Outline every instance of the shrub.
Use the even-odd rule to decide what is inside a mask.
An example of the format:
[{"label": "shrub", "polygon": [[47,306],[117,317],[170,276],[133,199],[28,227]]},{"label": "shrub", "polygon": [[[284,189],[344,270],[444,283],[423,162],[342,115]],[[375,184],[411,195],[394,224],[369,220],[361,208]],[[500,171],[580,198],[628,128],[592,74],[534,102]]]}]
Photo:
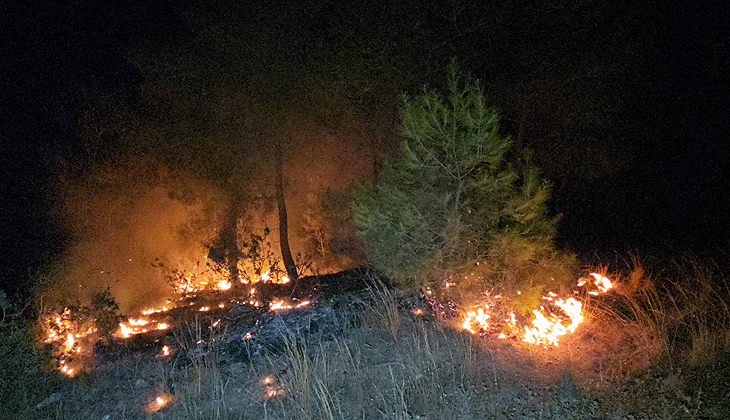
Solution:
[{"label": "shrub", "polygon": [[0,396],[0,409],[4,418],[29,418],[30,414],[37,404],[44,400],[52,391],[57,382],[58,376],[51,371],[51,350],[46,346],[36,349],[32,325],[21,317],[20,313],[12,310],[9,305],[3,305],[2,319],[0,319]]},{"label": "shrub", "polygon": [[461,73],[456,63],[452,62],[446,94],[426,90],[414,97],[405,96],[401,110],[403,140],[400,156],[390,162],[376,184],[363,187],[355,193],[353,204],[354,218],[372,263],[401,286],[431,285],[445,279],[463,286],[493,287],[498,286],[512,290],[553,287],[570,280],[576,259],[556,250],[551,240],[557,219],[548,217],[546,203],[551,187],[531,162],[529,151],[512,151],[510,138],[501,136],[498,113],[487,105],[478,81]]}]

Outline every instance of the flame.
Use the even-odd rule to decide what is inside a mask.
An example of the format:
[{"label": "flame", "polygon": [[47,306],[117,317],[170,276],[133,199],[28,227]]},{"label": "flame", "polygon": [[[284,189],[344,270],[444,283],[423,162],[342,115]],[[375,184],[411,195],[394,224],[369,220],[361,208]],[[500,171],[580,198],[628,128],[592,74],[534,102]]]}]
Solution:
[{"label": "flame", "polygon": [[269,306],[269,310],[272,311],[286,310],[294,308],[300,308],[306,306],[310,304],[310,300],[305,300],[300,302],[295,305],[288,303],[280,299],[276,299],[271,302]]},{"label": "flame", "polygon": [[[588,294],[595,295],[606,293],[613,288],[614,285],[612,281],[606,277],[600,274],[593,272],[588,274],[594,278],[593,285],[597,290],[592,290],[588,291]],[[581,287],[585,286],[588,282],[586,276],[578,281],[578,286]]]},{"label": "flame", "polygon": [[269,309],[272,311],[290,309],[293,307],[282,300],[278,299],[271,302],[270,305]]},{"label": "flame", "polygon": [[[54,355],[59,362],[59,370],[71,377],[77,372],[80,365],[75,367],[70,366],[71,357],[94,348],[92,340],[99,339],[93,335],[97,330],[89,312],[79,311],[66,307],[62,312],[44,317],[45,342],[54,344],[57,350]],[[233,281],[225,268],[219,267],[215,272],[211,270],[201,272],[198,268],[208,266],[197,264],[192,270],[183,272],[181,278],[177,279],[173,287],[175,292],[186,297],[204,290],[229,291],[233,286]],[[156,314],[167,312],[174,308],[185,305],[182,300],[159,307],[149,307],[141,311],[137,317],[132,317],[120,322],[113,336],[124,339],[137,335],[172,328],[169,323],[155,318]],[[251,278],[239,278],[240,283],[253,285],[258,282],[277,284],[290,284],[290,279],[280,271],[272,270]],[[289,302],[279,299],[270,303],[270,310],[275,311],[298,308],[311,304],[308,300],[297,302]],[[252,286],[247,303],[257,308],[264,305],[255,297],[257,290]],[[170,348],[165,345],[161,351],[161,357],[170,354]],[[197,311],[203,312],[210,311],[212,306],[200,306]],[[218,308],[223,309],[227,306],[225,302],[219,302]],[[243,338],[246,340],[252,338],[250,333]],[[221,320],[217,320],[212,326],[217,326]]]},{"label": "flame", "polygon": [[72,349],[74,345],[75,342],[73,334],[69,333],[68,332],[67,338],[65,343],[66,351],[68,351]]},{"label": "flame", "polygon": [[553,314],[547,314],[544,307],[533,311],[534,318],[531,327],[525,326],[523,341],[535,344],[542,344],[558,346],[560,337],[575,331],[580,324],[584,319],[582,312],[582,303],[573,298],[553,300],[553,296],[546,296],[544,300],[552,300],[569,318],[571,322],[568,326],[564,326],[562,318]]},{"label": "flame", "polygon": [[[488,302],[482,306],[463,315],[462,328],[474,334],[486,333],[495,330],[499,330],[501,326],[507,326],[510,331],[516,331],[515,336],[525,342],[539,345],[558,346],[561,337],[574,332],[585,319],[582,303],[574,297],[560,298],[553,292],[549,292],[541,298],[546,304],[532,311],[532,318],[528,325],[524,325],[521,330],[517,328],[517,320],[514,312],[509,312],[509,318],[502,321],[495,320],[492,307],[497,300],[501,298],[501,295],[491,296],[485,292]],[[588,290],[589,294],[596,295],[607,292],[613,288],[613,282],[604,276],[596,273],[590,273],[594,280],[593,285],[597,290]],[[580,287],[586,286],[587,282],[584,277],[576,284]],[[498,338],[509,338],[503,331],[498,334]],[[427,290],[426,294],[432,294],[431,290]],[[549,307],[553,308],[552,312]]]},{"label": "flame", "polygon": [[138,318],[130,318],[125,322],[120,322],[118,330],[114,334],[115,337],[128,338],[134,335],[143,334],[153,330],[165,330],[170,328],[169,324],[165,322],[159,322],[142,317]]},{"label": "flame", "polygon": [[[476,311],[468,312],[462,324],[462,328],[474,333],[478,332],[474,329],[473,324],[476,324],[480,326],[480,329],[486,329],[489,323],[490,314],[486,313],[484,308],[480,308]],[[485,307],[488,311],[489,308],[486,304]]]},{"label": "flame", "polygon": [[162,307],[158,309],[154,308],[152,308],[146,309],[142,311],[142,315],[146,315],[144,316],[151,315],[157,313],[166,312],[170,309],[165,306]]},{"label": "flame", "polygon": [[271,272],[269,271],[263,273],[257,278],[252,279],[252,284],[260,281],[264,283],[281,284],[286,284],[290,282],[290,280],[287,275],[282,275],[279,277],[272,276]]},{"label": "flame", "polygon": [[69,368],[65,363],[63,360],[61,363],[60,371],[66,375],[70,377],[72,377],[75,375],[75,371],[73,368]]}]

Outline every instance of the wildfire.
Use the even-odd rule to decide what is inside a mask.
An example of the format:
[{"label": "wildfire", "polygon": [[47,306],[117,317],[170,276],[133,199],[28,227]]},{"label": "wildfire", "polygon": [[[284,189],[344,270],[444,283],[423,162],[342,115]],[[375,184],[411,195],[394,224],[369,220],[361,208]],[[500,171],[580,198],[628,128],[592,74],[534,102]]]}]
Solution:
[{"label": "wildfire", "polygon": [[74,363],[73,359],[78,356],[82,356],[86,349],[93,348],[93,345],[89,345],[89,342],[97,331],[94,321],[89,314],[79,310],[73,310],[67,307],[60,313],[53,315],[46,316],[43,321],[46,336],[44,340],[45,343],[52,343],[57,345],[56,350],[54,354],[58,361],[60,371],[67,376],[72,377],[78,372],[78,362]]},{"label": "wildfire", "polygon": [[[81,352],[89,353],[98,339],[95,315],[89,308],[79,307],[64,308],[62,312],[44,317],[45,342],[54,344],[56,350],[54,354],[59,364],[59,370],[69,377],[74,376],[82,366],[81,359],[72,360],[85,355]],[[193,300],[182,299],[178,301],[169,301],[165,306],[145,308],[137,316],[127,318],[118,324],[112,336],[119,339],[126,339],[137,335],[171,328],[169,317],[164,322],[159,314],[190,305],[195,305],[190,309],[205,312],[227,308],[227,302],[200,305]],[[207,290],[225,292],[231,290],[235,282],[230,279],[229,273],[224,267],[218,267],[215,271],[198,269],[209,265],[198,263],[193,269],[181,273],[175,279],[173,286],[175,292],[185,298],[194,297],[199,292]],[[264,305],[259,298],[259,292],[252,286],[256,283],[289,284],[291,280],[281,271],[272,269],[252,278],[240,278],[235,280],[250,287],[250,295],[244,302],[258,308]],[[277,299],[270,303],[269,310],[280,311],[303,307],[311,303],[307,301],[288,301]],[[168,346],[164,346],[158,356],[163,357],[170,355],[172,351]],[[168,402],[158,402],[158,408],[150,411],[156,411]],[[244,339],[251,339],[250,332]],[[218,325],[220,319],[213,324]]]},{"label": "wildfire", "polygon": [[[613,286],[613,282],[609,279],[597,273],[589,273],[594,279],[594,285],[599,291],[592,290],[587,292],[588,294],[597,295],[608,292]],[[588,282],[587,278],[581,278],[578,283],[578,286],[581,287],[585,286]]]},{"label": "wildfire", "polygon": [[[558,346],[561,337],[574,332],[584,320],[583,307],[582,303],[574,297],[559,298],[555,293],[551,292],[541,298],[545,304],[532,311],[532,318],[529,325],[523,326],[521,330],[516,329],[517,321],[514,312],[510,312],[508,319],[495,319],[495,312],[492,308],[501,297],[500,295],[492,296],[485,292],[488,302],[478,309],[467,312],[463,317],[462,328],[474,334],[500,330],[502,326],[507,326],[510,331],[516,331],[515,336],[525,342],[553,346]],[[588,294],[595,295],[608,292],[614,284],[606,277],[596,273],[589,273],[594,280],[591,286],[598,290],[589,290]],[[585,277],[578,282],[579,288],[589,285]],[[498,338],[507,338],[507,334],[500,332]]]},{"label": "wildfire", "polygon": [[170,328],[169,324],[165,322],[159,322],[145,318],[139,317],[141,318],[130,318],[125,322],[120,322],[118,330],[114,334],[115,336],[123,338],[128,338],[134,335],[143,334],[153,330],[165,330]]},{"label": "wildfire", "polygon": [[165,306],[162,307],[157,309],[156,308],[152,308],[146,309],[142,311],[142,315],[146,315],[145,316],[163,312],[166,312],[170,309]]},{"label": "wildfire", "polygon": [[300,302],[295,305],[288,303],[283,300],[279,299],[275,299],[275,300],[271,302],[269,306],[269,310],[274,311],[286,310],[296,308],[300,308],[309,305],[311,301],[305,300]]},{"label": "wildfire", "polygon": [[253,283],[260,281],[265,283],[282,284],[286,284],[290,282],[290,279],[285,274],[280,277],[272,277],[271,273],[268,271],[261,274],[259,279],[254,279]]}]

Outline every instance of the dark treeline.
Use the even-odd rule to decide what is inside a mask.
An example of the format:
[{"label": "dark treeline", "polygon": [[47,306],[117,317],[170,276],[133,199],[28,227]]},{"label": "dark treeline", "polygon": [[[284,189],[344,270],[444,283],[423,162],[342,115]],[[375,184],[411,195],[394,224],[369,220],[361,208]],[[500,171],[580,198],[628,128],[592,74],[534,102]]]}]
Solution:
[{"label": "dark treeline", "polygon": [[[220,156],[195,163],[193,168],[223,187],[237,178],[221,172],[233,160],[243,162],[271,138],[278,138],[304,124],[335,130],[356,120],[370,143],[358,151],[371,167],[397,149],[399,94],[440,83],[449,58],[457,57],[466,69],[481,79],[487,96],[502,114],[503,130],[520,147],[534,148],[536,161],[556,187],[550,204],[554,213],[563,213],[557,235],[561,243],[588,256],[594,251],[670,249],[712,252],[727,246],[729,200],[722,187],[727,179],[727,108],[721,83],[730,50],[721,28],[727,13],[721,6],[647,3],[626,8],[619,3],[573,1],[545,4],[533,1],[495,2],[336,2],[206,2],[186,8],[170,4],[131,8],[123,2],[77,4],[73,7],[12,6],[6,17],[11,44],[4,58],[10,70],[3,81],[10,98],[4,133],[12,147],[3,150],[3,197],[10,197],[2,213],[3,245],[12,264],[3,275],[3,287],[10,295],[29,295],[32,270],[62,252],[62,235],[53,225],[59,173],[81,177],[90,167],[134,150],[170,164],[191,167],[184,151],[171,157],[163,145],[181,148],[174,133],[194,133],[209,143],[197,143],[204,148],[219,148]],[[254,131],[239,139],[229,134],[244,123]],[[165,130],[164,141],[153,141],[139,132]],[[256,116],[253,121],[234,121],[243,116]],[[241,103],[256,112],[241,111]]]}]

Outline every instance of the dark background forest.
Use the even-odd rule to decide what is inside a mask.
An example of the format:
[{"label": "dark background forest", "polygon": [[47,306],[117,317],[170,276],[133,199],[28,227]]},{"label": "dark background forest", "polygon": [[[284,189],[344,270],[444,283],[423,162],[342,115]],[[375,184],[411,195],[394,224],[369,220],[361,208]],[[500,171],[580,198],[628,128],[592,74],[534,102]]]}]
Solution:
[{"label": "dark background forest", "polygon": [[[645,255],[694,252],[723,259],[730,235],[728,185],[728,33],[728,6],[722,2],[598,2],[578,0],[548,2],[518,1],[384,2],[210,2],[134,4],[125,1],[9,4],[2,7],[2,194],[1,231],[4,261],[1,289],[18,301],[32,294],[36,273],[64,254],[72,235],[57,209],[66,197],[58,177],[84,174],[127,154],[139,154],[225,186],[236,178],[222,172],[231,161],[246,162],[244,168],[272,169],[260,158],[279,146],[306,175],[307,141],[279,136],[281,127],[308,127],[329,132],[336,141],[316,147],[341,148],[342,167],[358,168],[360,175],[321,172],[320,186],[366,180],[377,173],[378,163],[397,150],[399,95],[442,83],[448,61],[454,57],[481,82],[486,94],[501,114],[503,129],[520,148],[532,148],[545,177],[554,184],[550,211],[561,215],[556,242],[586,258],[628,251]],[[174,133],[206,133],[198,143],[206,158],[197,159],[193,144],[154,140],[158,130]],[[253,121],[232,123],[253,128],[239,138],[220,124],[226,117],[252,116]],[[171,101],[170,116],[151,105],[154,98]],[[222,89],[209,95],[225,100],[200,102],[200,92]],[[358,132],[337,143],[346,130]]]}]

